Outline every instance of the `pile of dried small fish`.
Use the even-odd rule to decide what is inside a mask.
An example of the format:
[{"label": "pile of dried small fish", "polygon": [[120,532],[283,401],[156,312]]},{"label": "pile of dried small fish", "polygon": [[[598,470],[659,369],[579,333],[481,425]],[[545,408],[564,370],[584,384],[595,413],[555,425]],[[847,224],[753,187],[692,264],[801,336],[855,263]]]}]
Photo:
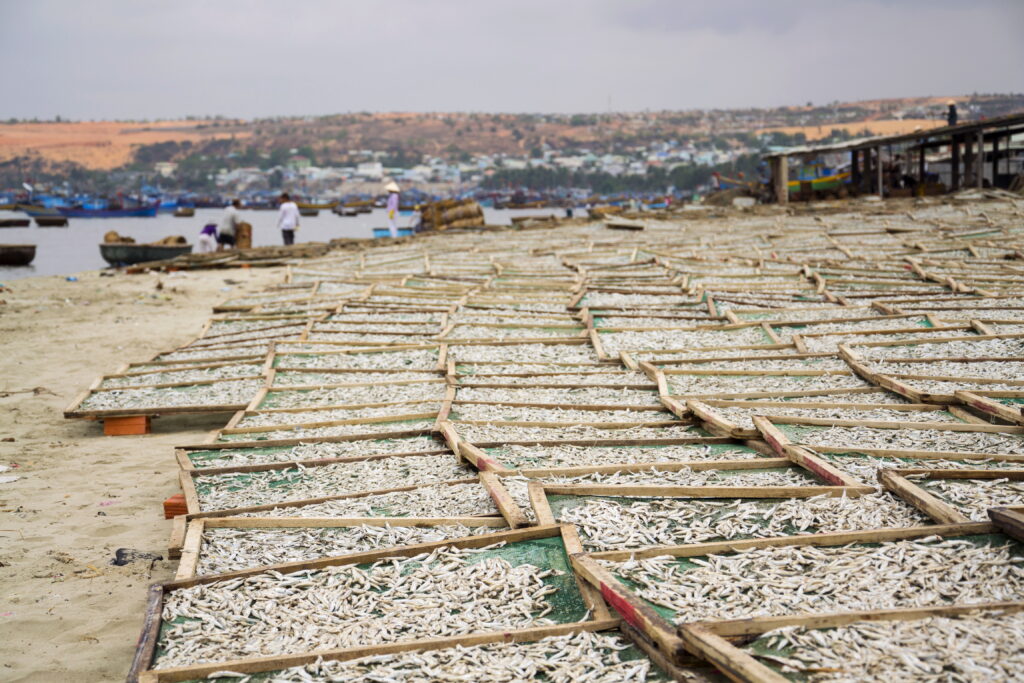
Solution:
[{"label": "pile of dried small fish", "polygon": [[218,367],[195,369],[184,368],[150,373],[108,377],[101,383],[100,388],[106,388],[175,383],[188,383],[219,379],[227,379],[241,377],[259,377],[262,372],[262,366],[254,364],[240,364],[238,365],[222,365]]},{"label": "pile of dried small fish", "polygon": [[300,465],[284,469],[226,474],[199,475],[194,479],[202,511],[228,509],[276,503],[371,490],[390,489],[473,477],[474,471],[456,461],[452,454],[439,455],[405,456],[304,467]]},{"label": "pile of dried small fish", "polygon": [[753,428],[752,418],[757,415],[770,416],[806,417],[818,419],[893,421],[905,420],[914,421],[928,421],[958,423],[962,422],[950,413],[945,411],[902,411],[882,409],[855,409],[823,406],[819,409],[808,408],[768,407],[761,406],[757,407],[716,406],[712,408],[714,413],[744,428]]},{"label": "pile of dried small fish", "polygon": [[453,345],[449,347],[449,358],[454,359],[457,363],[494,362],[592,363],[598,360],[592,347],[588,344],[538,344],[500,345]]},{"label": "pile of dried small fish", "polygon": [[501,463],[510,468],[573,467],[654,462],[680,462],[706,460],[730,460],[753,459],[763,457],[759,453],[741,446],[722,445],[681,444],[656,447],[652,446],[589,446],[555,445],[546,446],[532,445],[506,445],[492,453]]},{"label": "pile of dried small fish", "polygon": [[498,516],[499,511],[485,488],[476,481],[456,484],[442,484],[422,485],[412,490],[339,499],[315,504],[291,507],[280,507],[267,511],[245,513],[240,516],[269,517],[446,517],[471,516]]},{"label": "pile of dried small fish", "polygon": [[666,378],[672,394],[697,396],[720,395],[761,392],[794,392],[852,388],[865,388],[870,386],[866,381],[852,374],[807,375],[668,375]]},{"label": "pile of dried small fish", "polygon": [[681,560],[665,556],[622,563],[602,561],[607,567],[636,585],[639,596],[678,613],[677,622],[741,618],[778,615],[1020,600],[1024,597],[1024,560],[1010,544],[976,545],[969,540],[931,538],[927,539],[887,542],[875,546],[855,545],[835,547],[782,546]]},{"label": "pile of dried small fish", "polygon": [[[512,683],[530,680],[546,680],[563,682],[585,680],[591,683],[637,683],[668,680],[652,668],[648,659],[643,658],[623,660],[617,653],[630,647],[630,643],[621,637],[584,631],[576,634],[546,638],[536,642],[496,644],[409,652],[391,655],[380,655],[346,661],[327,661],[320,659],[309,665],[276,672],[269,678],[259,678],[266,683],[307,683],[314,681],[422,681],[430,680],[461,681],[479,680],[481,672],[486,672],[487,680],[496,683]],[[237,683],[248,683],[250,676],[228,672],[218,672],[223,676],[237,679]]]},{"label": "pile of dried small fish", "polygon": [[988,509],[994,507],[1024,505],[1024,482],[1005,479],[935,479],[919,482],[923,488],[948,503],[971,519],[977,521],[989,521]]},{"label": "pile of dried small fish", "polygon": [[281,367],[296,368],[343,368],[373,370],[414,370],[428,372],[434,370],[437,364],[437,352],[432,350],[416,350],[384,351],[377,353],[304,353],[302,348],[290,347],[288,355],[278,357],[278,363]]},{"label": "pile of dried small fish", "polygon": [[459,420],[476,421],[553,422],[574,425],[585,423],[633,423],[673,421],[677,419],[671,412],[664,411],[610,410],[574,410],[567,408],[546,408],[496,404],[492,405],[461,403],[453,408],[453,412],[457,414]]},{"label": "pile of dried small fish", "polygon": [[916,526],[931,522],[925,515],[885,491],[856,498],[819,496],[809,498],[716,500],[712,499],[656,499],[619,501],[614,498],[591,497],[582,504],[564,507],[557,517],[559,522],[577,524],[587,550],[637,549],[650,546],[673,545],[745,538],[758,538],[788,535]]},{"label": "pile of dried small fish", "polygon": [[218,381],[206,384],[188,385],[180,387],[125,389],[92,392],[80,406],[81,410],[151,410],[162,408],[201,406],[243,406],[248,404],[263,385],[263,379],[255,380],[238,380]]},{"label": "pile of dried small fish", "polygon": [[377,373],[373,372],[329,373],[278,371],[274,377],[273,386],[314,385],[349,384],[387,383],[403,381],[422,381],[435,379],[439,376],[437,372],[427,371],[417,371]]},{"label": "pile of dried small fish", "polygon": [[861,622],[825,629],[805,627],[786,627],[766,633],[747,647],[748,651],[785,673],[806,674],[809,681],[886,681],[903,680],[926,681],[1016,681],[1024,669],[1024,614],[980,611],[957,617],[933,617],[922,619]]},{"label": "pile of dried small fish", "polygon": [[839,469],[855,477],[865,484],[870,485],[877,481],[878,470],[885,469],[913,468],[942,469],[1022,469],[1024,462],[1000,461],[989,459],[974,459],[952,460],[937,458],[905,459],[882,457],[851,455],[843,455],[828,453],[817,453],[819,457],[829,461]]},{"label": "pile of dried small fish", "polygon": [[601,343],[607,353],[614,354],[620,351],[669,349],[689,349],[733,345],[752,345],[772,343],[761,327],[750,327],[724,331],[712,330],[674,329],[640,332],[602,332],[600,336]]},{"label": "pile of dried small fish", "polygon": [[1024,455],[1024,437],[1018,435],[984,432],[896,428],[895,423],[893,429],[866,427],[832,427],[811,431],[793,438],[801,444],[816,447],[847,448],[852,451],[864,448],[1004,454]]},{"label": "pile of dried small fish", "polygon": [[361,386],[341,387],[327,389],[271,391],[262,403],[260,408],[310,408],[341,405],[355,405],[371,403],[388,403],[442,400],[445,393],[445,385],[439,382],[414,384],[373,384]]},{"label": "pile of dried small fish", "polygon": [[383,422],[378,421],[318,427],[289,427],[283,424],[279,430],[254,432],[250,431],[226,434],[222,432],[218,437],[218,442],[261,440],[295,439],[314,440],[325,437],[413,431],[428,431],[434,428],[435,419],[425,419],[423,420],[403,420]]},{"label": "pile of dried small fish", "polygon": [[245,428],[331,421],[430,413],[437,413],[441,404],[437,402],[423,402],[419,403],[398,403],[375,407],[351,409],[314,409],[298,412],[269,412],[249,413],[235,425],[239,428]]},{"label": "pile of dried small fish", "polygon": [[371,439],[330,442],[310,442],[288,447],[262,448],[224,449],[190,452],[190,459],[197,468],[208,467],[219,467],[339,458],[352,458],[395,453],[414,453],[424,451],[448,450],[443,443],[429,436],[398,439]]},{"label": "pile of dried small fish", "polygon": [[532,387],[526,388],[482,388],[460,387],[456,394],[456,401],[481,401],[503,403],[538,403],[572,405],[660,406],[657,393],[653,391],[594,387],[569,389]]},{"label": "pile of dried small fish", "polygon": [[384,525],[380,526],[322,527],[204,528],[196,574],[215,574],[267,565],[307,560],[366,551],[376,549],[453,539],[506,530],[502,527],[472,526],[458,524],[417,527]]},{"label": "pile of dried small fish", "polygon": [[[415,639],[458,635],[479,631],[517,629],[554,623],[545,616],[553,609],[546,597],[558,589],[543,582],[557,570],[544,570],[528,564],[514,565],[499,557],[473,558],[493,547],[474,550],[443,547],[427,555],[378,561],[366,570],[349,564],[282,575],[274,571],[171,591],[163,605],[163,619],[169,626],[162,631],[155,669],[232,659],[367,645]],[[301,625],[295,625],[296,616],[301,614]]]},{"label": "pile of dried small fish", "polygon": [[583,439],[591,440],[600,439],[645,439],[650,440],[684,438],[690,436],[691,425],[683,424],[660,427],[646,427],[602,428],[575,424],[556,427],[536,427],[499,424],[475,424],[457,423],[457,430],[461,437],[473,443],[487,443],[561,441]]}]

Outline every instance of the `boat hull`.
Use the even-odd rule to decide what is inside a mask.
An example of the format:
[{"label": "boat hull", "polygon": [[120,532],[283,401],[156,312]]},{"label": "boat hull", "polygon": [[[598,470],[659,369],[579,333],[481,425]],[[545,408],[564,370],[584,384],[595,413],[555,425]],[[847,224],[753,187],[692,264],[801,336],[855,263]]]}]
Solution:
[{"label": "boat hull", "polygon": [[27,266],[34,260],[36,253],[36,245],[6,245],[0,244],[0,265],[5,266]]},{"label": "boat hull", "polygon": [[159,206],[154,206],[129,209],[104,209],[100,210],[68,208],[58,208],[59,213],[65,217],[88,218],[106,218],[129,217],[156,217]]},{"label": "boat hull", "polygon": [[801,183],[806,182],[811,182],[811,188],[815,191],[823,191],[834,190],[851,181],[851,173],[845,172],[837,174],[815,178],[809,181],[805,180],[794,180],[788,182],[788,189],[791,194],[796,194],[801,192]]},{"label": "boat hull", "polygon": [[155,245],[111,243],[103,243],[99,245],[101,254],[105,261],[112,266],[125,265],[131,265],[139,263],[169,259],[192,252],[192,245]]},{"label": "boat hull", "polygon": [[16,208],[31,217],[61,217],[60,212],[56,209],[38,205],[24,204],[18,204]]}]

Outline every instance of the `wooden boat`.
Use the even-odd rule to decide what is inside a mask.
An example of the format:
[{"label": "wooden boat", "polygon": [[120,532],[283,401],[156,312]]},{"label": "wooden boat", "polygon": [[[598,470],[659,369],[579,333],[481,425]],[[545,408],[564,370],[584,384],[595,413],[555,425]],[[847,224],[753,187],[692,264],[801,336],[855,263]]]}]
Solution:
[{"label": "wooden boat", "polygon": [[305,209],[328,210],[334,209],[341,202],[337,201],[333,201],[331,202],[297,202],[297,205],[300,210]]},{"label": "wooden boat", "polygon": [[319,215],[319,210],[310,208],[299,208],[300,216],[307,217],[315,217]]},{"label": "wooden boat", "polygon": [[844,184],[850,183],[852,175],[850,172],[843,172],[808,178],[801,178],[794,180],[788,181],[788,190],[790,194],[799,194],[801,191],[801,183],[807,182],[811,182],[811,189],[815,191],[824,191],[837,189]]},{"label": "wooden boat", "polygon": [[189,244],[181,245],[163,245],[120,243],[100,243],[100,249],[101,255],[106,262],[112,266],[127,265],[151,261],[170,259],[182,255],[191,253],[193,245]]},{"label": "wooden boat", "polygon": [[[391,236],[388,228],[384,227],[385,228],[373,228],[373,234],[374,238],[383,238]],[[398,228],[397,232],[399,237],[410,236],[414,233],[412,228]]]},{"label": "wooden boat", "polygon": [[38,227],[68,227],[68,219],[63,216],[36,216],[34,219]]},{"label": "wooden boat", "polygon": [[0,244],[0,265],[7,266],[27,266],[34,260],[36,253],[36,245],[24,244],[17,245],[13,244]]},{"label": "wooden boat", "polygon": [[30,227],[31,219],[0,219],[0,228],[7,228]]},{"label": "wooden boat", "polygon": [[16,205],[16,210],[26,213],[29,216],[33,218],[38,217],[61,217],[62,215],[56,208],[41,206],[43,205],[20,203]]},{"label": "wooden boat", "polygon": [[176,217],[193,217],[195,214],[195,209],[192,207],[177,207],[174,211],[173,215]]},{"label": "wooden boat", "polygon": [[95,218],[140,217],[155,217],[160,204],[152,204],[154,205],[143,207],[112,209],[92,209],[69,207],[70,208],[58,207],[60,214],[66,217]]},{"label": "wooden boat", "polygon": [[344,207],[340,206],[334,208],[333,211],[336,215],[349,217],[353,217],[359,214],[358,208],[352,207]]}]

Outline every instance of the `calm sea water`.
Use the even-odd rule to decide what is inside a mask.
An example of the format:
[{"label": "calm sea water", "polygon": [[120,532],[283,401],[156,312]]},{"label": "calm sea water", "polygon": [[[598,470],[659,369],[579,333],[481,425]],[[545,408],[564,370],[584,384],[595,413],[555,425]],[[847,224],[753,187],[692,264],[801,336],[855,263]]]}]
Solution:
[{"label": "calm sea water", "polygon": [[[37,244],[36,258],[31,265],[23,267],[0,266],[0,281],[43,275],[63,275],[108,267],[100,255],[98,246],[107,230],[115,230],[140,242],[149,242],[173,235],[184,235],[193,245],[205,223],[219,221],[224,211],[217,209],[197,209],[193,218],[179,218],[163,213],[154,218],[70,219],[68,228],[38,228],[33,222],[30,228],[0,228],[0,244]],[[340,217],[328,211],[321,211],[318,217],[303,217],[296,238],[297,242],[319,241],[326,242],[333,238],[371,238],[373,228],[386,226],[386,211],[376,208],[372,213],[349,217]],[[276,227],[277,211],[246,211],[242,212],[244,219],[253,225],[253,246],[277,245],[282,243],[280,232]],[[506,210],[485,209],[486,223],[496,225],[509,225],[513,216],[564,214],[564,209]],[[0,218],[24,218],[25,214],[0,211]],[[407,226],[412,217],[401,216],[398,222],[399,227]]]}]

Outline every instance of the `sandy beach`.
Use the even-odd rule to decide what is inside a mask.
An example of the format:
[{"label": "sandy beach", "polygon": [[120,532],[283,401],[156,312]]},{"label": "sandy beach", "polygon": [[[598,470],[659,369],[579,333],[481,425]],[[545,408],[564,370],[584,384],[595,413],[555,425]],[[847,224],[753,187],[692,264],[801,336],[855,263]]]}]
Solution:
[{"label": "sandy beach", "polygon": [[[156,353],[191,341],[199,333],[215,302],[282,280],[281,268],[102,277],[99,270],[77,274],[74,283],[61,276],[29,278],[7,283],[0,302],[0,466],[11,467],[0,475],[0,573],[4,588],[0,603],[0,681],[109,681],[122,679],[127,672],[141,624],[148,583],[172,578],[176,563],[165,559],[170,522],[163,519],[161,501],[179,491],[173,446],[200,440],[207,432],[223,425],[227,415],[155,418],[150,436],[104,437],[100,423],[62,418],[62,412],[72,398],[101,374],[112,372],[123,362],[146,360]],[[120,547],[162,555],[163,561],[138,561],[122,566],[110,565]]]}]

